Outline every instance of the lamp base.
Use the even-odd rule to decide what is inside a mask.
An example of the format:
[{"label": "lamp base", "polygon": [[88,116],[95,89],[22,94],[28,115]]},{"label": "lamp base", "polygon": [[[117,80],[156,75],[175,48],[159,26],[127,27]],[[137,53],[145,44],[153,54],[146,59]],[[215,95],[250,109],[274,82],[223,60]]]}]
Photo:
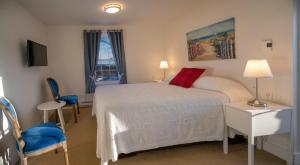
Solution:
[{"label": "lamp base", "polygon": [[261,100],[255,99],[254,100],[248,101],[248,105],[256,107],[268,107],[268,104],[260,101]]}]

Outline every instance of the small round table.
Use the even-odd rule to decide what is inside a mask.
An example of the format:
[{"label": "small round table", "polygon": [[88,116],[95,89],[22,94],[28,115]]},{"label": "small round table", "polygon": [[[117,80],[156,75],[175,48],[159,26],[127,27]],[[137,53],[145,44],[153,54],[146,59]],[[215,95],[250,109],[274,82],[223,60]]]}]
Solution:
[{"label": "small round table", "polygon": [[48,101],[50,102],[46,102],[39,105],[37,107],[38,110],[42,110],[44,115],[43,114],[44,118],[44,123],[47,123],[48,121],[48,111],[53,110],[57,110],[61,126],[62,129],[65,134],[65,130],[64,125],[65,125],[63,116],[62,112],[62,108],[65,104],[66,106],[66,102],[62,101],[58,102],[54,101]]}]

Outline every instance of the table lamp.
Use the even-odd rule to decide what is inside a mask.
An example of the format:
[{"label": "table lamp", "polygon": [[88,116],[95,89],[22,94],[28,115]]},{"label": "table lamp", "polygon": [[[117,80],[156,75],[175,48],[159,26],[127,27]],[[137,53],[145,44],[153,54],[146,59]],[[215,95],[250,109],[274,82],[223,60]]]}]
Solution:
[{"label": "table lamp", "polygon": [[164,73],[163,80],[165,80],[166,70],[168,67],[168,62],[163,60],[163,61],[160,62],[160,69],[163,69]]},{"label": "table lamp", "polygon": [[256,80],[256,95],[255,99],[248,102],[248,106],[249,105],[257,107],[266,107],[268,106],[267,103],[260,101],[258,91],[258,78],[264,78],[273,77],[273,75],[267,62],[267,60],[263,59],[261,60],[248,60],[246,65],[244,73],[244,77],[255,78]]}]

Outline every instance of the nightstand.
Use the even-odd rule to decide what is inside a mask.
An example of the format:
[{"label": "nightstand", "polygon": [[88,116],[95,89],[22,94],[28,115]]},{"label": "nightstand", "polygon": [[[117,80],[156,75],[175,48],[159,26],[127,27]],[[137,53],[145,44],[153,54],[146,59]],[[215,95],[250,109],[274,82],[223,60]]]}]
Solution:
[{"label": "nightstand", "polygon": [[[223,150],[226,155],[228,152],[228,127],[232,128],[248,136],[248,165],[254,165],[254,153],[255,137],[262,137],[262,136],[278,134],[289,133],[291,132],[292,112],[292,108],[290,107],[272,103],[268,103],[269,105],[268,107],[264,108],[249,106],[244,101],[240,103],[231,103],[225,104],[224,108],[225,122],[226,124],[224,133]],[[288,161],[289,164],[292,161]]]},{"label": "nightstand", "polygon": [[50,102],[46,102],[41,104],[37,106],[37,109],[43,111],[44,115],[44,123],[47,123],[48,121],[48,111],[55,110],[57,110],[60,122],[61,127],[64,133],[65,133],[65,124],[62,111],[62,107],[66,105],[66,102],[64,101],[57,102],[55,101],[48,101]]}]

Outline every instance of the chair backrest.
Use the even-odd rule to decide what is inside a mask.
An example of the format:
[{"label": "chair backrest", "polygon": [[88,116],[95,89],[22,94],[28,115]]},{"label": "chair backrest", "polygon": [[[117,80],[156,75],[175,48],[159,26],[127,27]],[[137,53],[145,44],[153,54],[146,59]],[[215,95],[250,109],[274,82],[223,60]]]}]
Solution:
[{"label": "chair backrest", "polygon": [[0,97],[0,106],[1,110],[2,110],[9,121],[9,123],[13,126],[14,132],[15,133],[13,133],[18,145],[20,153],[21,152],[22,152],[25,145],[25,143],[23,139],[22,138],[22,134],[21,136],[22,131],[20,126],[18,120],[17,114],[14,107],[9,100],[5,97]]},{"label": "chair backrest", "polygon": [[59,92],[59,88],[58,84],[53,78],[49,77],[48,76],[47,81],[49,86],[51,90],[53,98],[56,100],[58,100],[60,96]]}]

